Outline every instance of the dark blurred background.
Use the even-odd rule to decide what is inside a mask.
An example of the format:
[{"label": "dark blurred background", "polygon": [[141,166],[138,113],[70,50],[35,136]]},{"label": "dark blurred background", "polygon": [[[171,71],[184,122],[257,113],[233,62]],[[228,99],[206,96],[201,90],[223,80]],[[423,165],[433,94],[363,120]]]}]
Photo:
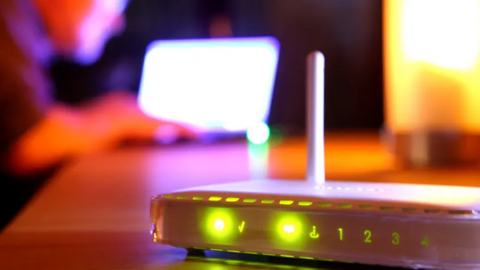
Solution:
[{"label": "dark blurred background", "polygon": [[326,91],[325,126],[327,130],[375,129],[381,128],[383,120],[382,43],[382,1],[374,0],[156,0],[139,0],[131,2],[127,12],[127,27],[123,35],[113,39],[108,45],[102,59],[93,66],[83,67],[65,62],[59,62],[52,66],[52,74],[55,78],[58,99],[71,104],[77,104],[87,99],[108,91],[123,89],[134,91],[138,89],[146,46],[153,40],[162,39],[176,39],[205,38],[232,35],[236,37],[259,36],[274,36],[281,42],[281,52],[269,123],[291,133],[301,133],[305,131],[306,55],[313,50],[321,50],[326,55]]}]

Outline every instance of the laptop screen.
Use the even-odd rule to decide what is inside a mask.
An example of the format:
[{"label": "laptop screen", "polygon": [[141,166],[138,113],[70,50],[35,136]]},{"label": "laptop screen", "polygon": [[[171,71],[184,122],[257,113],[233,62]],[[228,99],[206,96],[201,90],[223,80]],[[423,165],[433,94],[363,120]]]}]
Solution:
[{"label": "laptop screen", "polygon": [[158,119],[183,123],[199,127],[207,132],[218,133],[245,133],[249,128],[266,122],[269,115],[277,68],[280,46],[276,39],[269,37],[257,37],[253,38],[234,38],[156,41],[150,44],[146,53],[139,92],[138,100],[140,108],[148,115]]}]

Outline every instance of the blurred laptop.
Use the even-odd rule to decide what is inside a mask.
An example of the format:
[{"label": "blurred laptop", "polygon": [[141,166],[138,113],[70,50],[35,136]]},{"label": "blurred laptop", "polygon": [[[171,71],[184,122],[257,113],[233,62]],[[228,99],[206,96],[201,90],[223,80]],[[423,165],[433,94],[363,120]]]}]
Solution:
[{"label": "blurred laptop", "polygon": [[200,138],[211,141],[228,138],[236,138],[244,136],[253,129],[264,129],[269,116],[277,69],[280,46],[278,41],[271,37],[253,37],[251,38],[235,38],[180,40],[166,40],[154,41],[149,45],[145,56],[138,98],[139,105],[143,112],[151,117],[162,120],[177,122],[200,128],[202,132]]}]

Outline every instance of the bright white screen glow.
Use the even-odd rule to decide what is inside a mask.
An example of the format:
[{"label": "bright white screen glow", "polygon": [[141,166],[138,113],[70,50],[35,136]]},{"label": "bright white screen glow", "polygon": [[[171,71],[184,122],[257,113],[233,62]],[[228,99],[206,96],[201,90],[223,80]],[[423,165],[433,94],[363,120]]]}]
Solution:
[{"label": "bright white screen glow", "polygon": [[145,59],[139,95],[139,106],[147,114],[155,118],[183,123],[199,127],[207,131],[224,132],[244,132],[253,125],[266,121],[269,115],[276,74],[279,50],[279,44],[275,39],[268,37],[259,38],[240,38],[164,41],[156,41],[149,46]]}]

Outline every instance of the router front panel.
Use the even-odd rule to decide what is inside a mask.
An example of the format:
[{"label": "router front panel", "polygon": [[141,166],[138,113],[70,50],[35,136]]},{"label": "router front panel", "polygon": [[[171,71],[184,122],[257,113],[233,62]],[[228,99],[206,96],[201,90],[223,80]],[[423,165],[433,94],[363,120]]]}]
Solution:
[{"label": "router front panel", "polygon": [[268,199],[256,198],[253,194],[240,197],[221,196],[214,194],[210,197],[189,196],[179,193],[165,197],[159,196],[152,201],[153,235],[155,241],[161,243],[179,247],[207,249],[254,254],[270,255],[308,259],[322,259],[338,261],[400,266],[454,266],[457,268],[480,265],[480,221],[477,215],[462,213],[447,215],[435,213],[421,214],[414,209],[403,208],[404,212],[388,211],[393,209],[376,210],[378,206],[335,202],[335,206],[328,203],[299,201],[294,198],[276,198],[271,195]]}]

